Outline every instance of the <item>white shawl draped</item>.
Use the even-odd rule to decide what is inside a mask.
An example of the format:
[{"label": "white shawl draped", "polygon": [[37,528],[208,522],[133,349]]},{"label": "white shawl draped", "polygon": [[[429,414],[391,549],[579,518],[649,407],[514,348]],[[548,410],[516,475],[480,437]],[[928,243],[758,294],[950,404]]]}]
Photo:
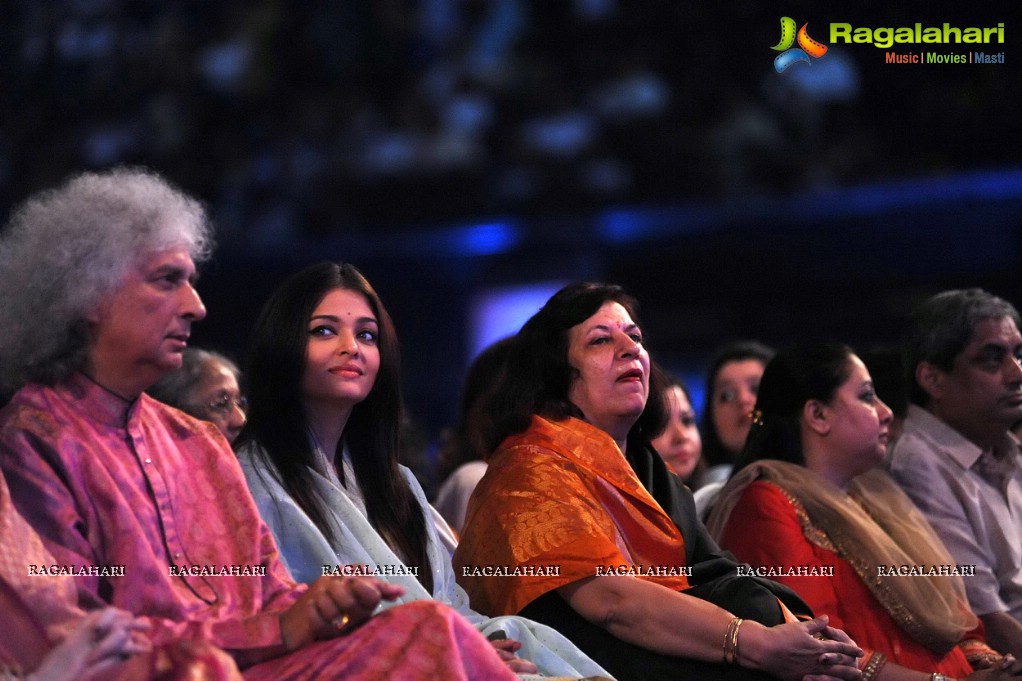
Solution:
[{"label": "white shawl draped", "polygon": [[408,468],[400,467],[420,504],[431,515],[427,523],[429,559],[433,574],[434,594],[430,594],[370,524],[349,462],[345,461],[345,478],[351,489],[312,469],[316,488],[331,514],[328,518],[336,539],[333,546],[266,468],[263,458],[257,454],[258,443],[248,443],[238,454],[248,485],[263,518],[276,539],[283,561],[297,581],[310,583],[323,574],[324,566],[331,569],[339,565],[357,565],[399,574],[378,575],[381,579],[404,586],[405,593],[399,600],[383,603],[381,607],[430,598],[452,607],[474,624],[485,637],[499,631],[523,644],[519,656],[536,664],[541,674],[549,676],[611,676],[566,638],[550,627],[517,616],[487,617],[470,609],[467,593],[456,583],[450,553],[441,536],[446,533],[448,542],[454,536],[439,514],[427,503],[423,490]]}]

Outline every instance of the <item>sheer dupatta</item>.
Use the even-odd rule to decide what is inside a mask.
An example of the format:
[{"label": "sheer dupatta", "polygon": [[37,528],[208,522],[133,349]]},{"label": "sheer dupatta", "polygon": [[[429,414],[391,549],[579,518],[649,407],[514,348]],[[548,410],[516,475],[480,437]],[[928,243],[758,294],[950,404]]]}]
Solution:
[{"label": "sheer dupatta", "polygon": [[957,576],[899,576],[880,569],[896,566],[913,566],[927,569],[954,565],[953,559],[918,509],[884,471],[875,468],[853,480],[847,493],[805,467],[766,459],[748,466],[732,478],[721,492],[708,523],[711,534],[720,536],[735,506],[750,483],[761,479],[775,484],[802,504],[813,526],[824,532],[841,557],[848,561],[883,606],[909,635],[934,652],[944,655],[978,624],[968,607],[962,578]]}]

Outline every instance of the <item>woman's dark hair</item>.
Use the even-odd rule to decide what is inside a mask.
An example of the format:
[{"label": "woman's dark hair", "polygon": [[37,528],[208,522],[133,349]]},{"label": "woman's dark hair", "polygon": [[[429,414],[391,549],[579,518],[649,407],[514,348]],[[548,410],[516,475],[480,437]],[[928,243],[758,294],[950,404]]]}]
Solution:
[{"label": "woman's dark hair", "polygon": [[[677,386],[682,392],[690,405],[694,405],[689,388],[680,376],[666,369],[657,363],[651,361],[651,373],[658,376],[662,392],[665,396],[665,404],[669,404],[666,397],[667,391],[671,388]],[[706,461],[700,448],[700,456],[689,478],[685,483],[694,491],[704,484],[703,478],[707,469]],[[659,437],[667,426],[666,422],[661,430],[651,435],[651,439]],[[702,437],[700,432],[700,441]]]},{"label": "woman's dark hair", "polygon": [[459,404],[458,423],[445,442],[438,455],[439,479],[444,480],[461,465],[472,461],[485,459],[490,452],[487,448],[486,437],[492,430],[492,416],[484,407],[488,397],[492,394],[507,366],[507,359],[513,344],[513,337],[508,337],[490,344],[475,358],[469,367],[462,386]]},{"label": "woman's dark hair", "polygon": [[707,377],[701,426],[701,433],[703,445],[703,459],[708,467],[734,463],[739,453],[730,451],[722,444],[713,421],[715,386],[720,370],[729,363],[750,360],[755,360],[766,366],[774,354],[773,349],[759,342],[750,340],[743,340],[731,343],[720,348],[712,359]]},{"label": "woman's dark hair", "polygon": [[650,439],[655,438],[661,435],[667,427],[670,414],[669,404],[666,395],[667,391],[676,385],[683,393],[691,406],[693,404],[691,394],[689,388],[680,376],[670,371],[655,361],[651,360],[650,365],[651,381],[655,378],[662,395],[664,395],[664,403],[668,416],[663,422],[658,430],[648,433]]},{"label": "woman's dark hair", "polygon": [[682,380],[680,376],[664,368],[655,362],[651,362],[656,368],[662,375],[663,379],[662,388],[665,391],[670,388],[676,386],[681,390],[691,405],[692,403],[692,395],[686,383]]},{"label": "woman's dark hair", "polygon": [[852,349],[840,343],[816,343],[795,346],[778,353],[767,366],[761,381],[756,407],[756,418],[745,446],[734,472],[758,460],[769,459],[804,465],[805,461],[801,440],[801,418],[804,405],[812,399],[829,404],[838,389],[850,377]]},{"label": "woman's dark hair", "polygon": [[[594,283],[579,283],[566,286],[549,299],[542,309],[529,319],[515,337],[506,362],[514,371],[507,371],[492,392],[486,408],[493,416],[494,427],[487,440],[488,451],[492,452],[506,437],[526,430],[534,413],[557,421],[572,417],[585,418],[579,408],[568,400],[569,387],[579,372],[568,363],[569,330],[592,316],[607,302],[620,303],[638,325],[638,303],[619,286]],[[659,374],[651,372],[646,407],[628,434],[629,443],[634,439],[647,441],[662,430],[667,420],[667,410]]]},{"label": "woman's dark hair", "polygon": [[310,468],[314,455],[308,433],[308,423],[303,405],[302,384],[306,363],[309,318],[327,293],[338,288],[362,293],[378,322],[380,365],[375,382],[367,397],[352,409],[336,452],[338,462],[346,445],[351,455],[354,471],[365,501],[369,522],[409,565],[418,568],[419,578],[431,593],[432,581],[428,557],[425,513],[398,467],[402,411],[399,376],[399,350],[394,324],[373,287],[352,264],[325,262],[311,266],[291,276],[276,289],[261,311],[252,334],[252,346],[248,369],[250,405],[247,424],[239,438],[238,446],[253,440],[263,447],[267,467],[324,535],[333,541],[324,501],[314,490]]}]

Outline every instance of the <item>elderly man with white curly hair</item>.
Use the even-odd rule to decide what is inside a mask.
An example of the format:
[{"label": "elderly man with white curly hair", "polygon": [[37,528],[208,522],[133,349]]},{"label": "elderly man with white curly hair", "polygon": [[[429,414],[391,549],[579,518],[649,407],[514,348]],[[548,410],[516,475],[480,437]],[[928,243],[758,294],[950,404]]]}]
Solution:
[{"label": "elderly man with white curly hair", "polygon": [[296,585],[279,559],[274,539],[261,520],[228,443],[214,427],[154,400],[142,392],[167,372],[178,368],[193,325],[207,314],[195,287],[196,267],[211,251],[211,230],[202,206],[151,172],[134,168],[76,176],[55,190],[32,197],[15,213],[0,242],[0,378],[6,391],[17,391],[0,414],[0,460],[15,506],[38,533],[57,564],[75,576],[79,604],[88,609],[112,605],[149,620],[151,640],[198,639],[229,651],[248,679],[515,678],[480,634],[453,612],[429,600],[395,608],[369,619],[380,600],[398,597],[402,589],[371,578],[323,577],[308,587]]}]

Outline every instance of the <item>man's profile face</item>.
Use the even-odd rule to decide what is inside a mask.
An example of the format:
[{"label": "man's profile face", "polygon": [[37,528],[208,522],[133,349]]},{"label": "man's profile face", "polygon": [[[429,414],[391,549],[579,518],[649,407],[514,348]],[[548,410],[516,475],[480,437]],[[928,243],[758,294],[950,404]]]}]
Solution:
[{"label": "man's profile face", "polygon": [[187,345],[192,323],[203,318],[206,311],[193,285],[196,275],[195,266],[186,248],[179,246],[144,256],[135,268],[131,269],[121,284],[100,305],[92,320],[94,338],[89,352],[93,379],[105,387],[127,397],[134,397],[158,379],[162,374],[180,368],[182,360],[181,354]]},{"label": "man's profile face", "polygon": [[950,371],[937,370],[938,375],[936,389],[928,391],[934,399],[934,413],[967,436],[975,433],[992,434],[1006,431],[1022,418],[1022,367],[1019,362],[1022,352],[1022,335],[1012,318],[986,318],[975,326],[972,337],[964,349],[955,359]]}]

